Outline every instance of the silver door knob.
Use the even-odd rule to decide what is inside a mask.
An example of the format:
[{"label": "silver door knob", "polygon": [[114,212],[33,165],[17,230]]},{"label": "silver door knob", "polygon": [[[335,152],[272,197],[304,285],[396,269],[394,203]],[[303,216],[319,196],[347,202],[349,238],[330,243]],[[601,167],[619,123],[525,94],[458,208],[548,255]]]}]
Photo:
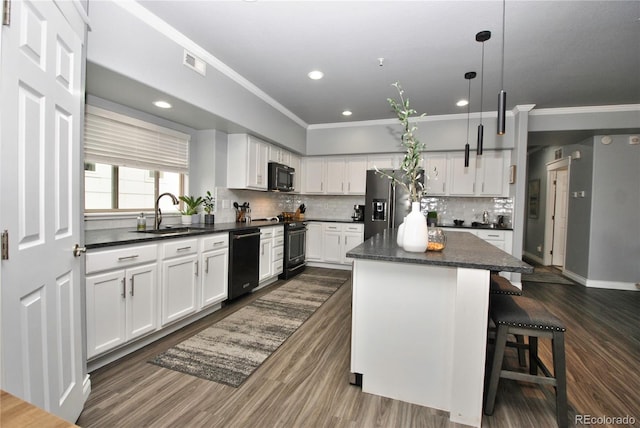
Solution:
[{"label": "silver door knob", "polygon": [[76,244],[73,250],[73,253],[75,257],[79,257],[80,256],[84,253],[86,253],[86,247],[80,247],[79,244]]}]

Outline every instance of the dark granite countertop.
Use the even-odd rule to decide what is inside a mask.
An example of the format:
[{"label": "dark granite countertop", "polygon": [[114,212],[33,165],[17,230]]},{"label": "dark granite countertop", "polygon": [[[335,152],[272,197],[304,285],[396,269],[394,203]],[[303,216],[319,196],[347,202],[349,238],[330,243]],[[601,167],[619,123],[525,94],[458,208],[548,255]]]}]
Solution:
[{"label": "dark granite countertop", "polygon": [[445,249],[439,252],[429,251],[422,253],[407,252],[397,246],[395,231],[386,231],[372,237],[348,252],[347,257],[358,259],[364,259],[402,263],[421,264],[510,272],[527,273],[533,273],[533,267],[477,237],[470,233],[464,232],[446,232],[447,243]]},{"label": "dark granite countertop", "polygon": [[463,229],[482,230],[513,231],[513,229],[512,228],[504,227],[499,227],[495,226],[493,227],[486,225],[480,225],[476,226],[468,225],[457,226],[452,224],[444,224],[440,225],[437,225],[437,227],[442,228],[450,228]]},{"label": "dark granite countertop", "polygon": [[364,224],[364,221],[354,221],[350,218],[346,219],[332,219],[312,218],[307,218],[303,221],[318,222],[328,222],[345,223]]},{"label": "dark granite countertop", "polygon": [[[120,228],[114,229],[92,230],[85,231],[85,247],[88,249],[94,249],[122,245],[141,243],[203,235],[270,226],[275,226],[284,224],[273,221],[253,221],[249,223],[218,223],[213,225],[197,224],[191,225],[189,231],[185,233],[163,235],[159,234],[138,232],[133,228]],[[173,228],[185,227],[180,224],[172,225]]]}]

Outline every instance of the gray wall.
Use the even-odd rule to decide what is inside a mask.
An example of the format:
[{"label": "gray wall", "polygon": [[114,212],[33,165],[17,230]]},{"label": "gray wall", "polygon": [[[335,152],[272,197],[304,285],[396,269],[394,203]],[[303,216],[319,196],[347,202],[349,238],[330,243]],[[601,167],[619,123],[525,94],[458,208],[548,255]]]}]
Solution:
[{"label": "gray wall", "polygon": [[[310,125],[307,132],[307,155],[322,155],[399,152],[403,150],[400,144],[402,128],[397,119],[381,121],[355,122],[344,124]],[[449,115],[426,117],[416,121],[417,130],[416,135],[421,142],[426,144],[426,151],[440,151],[463,150],[466,142],[467,116],[466,115]],[[484,138],[484,149],[512,149],[514,145],[514,136],[512,131],[503,136],[496,135],[496,120],[495,113],[483,114]],[[474,150],[476,146],[476,129],[479,122],[479,115],[471,115],[469,144]],[[507,126],[509,130],[513,129],[514,121],[513,115],[509,113],[507,120]]]},{"label": "gray wall", "polygon": [[615,280],[625,282],[640,282],[640,223],[637,218],[640,211],[640,145],[629,145],[629,135],[612,136],[613,142],[609,145],[602,145],[600,135],[593,139],[594,156],[593,171],[593,201],[591,213],[591,232],[589,266],[589,278],[595,280]]}]

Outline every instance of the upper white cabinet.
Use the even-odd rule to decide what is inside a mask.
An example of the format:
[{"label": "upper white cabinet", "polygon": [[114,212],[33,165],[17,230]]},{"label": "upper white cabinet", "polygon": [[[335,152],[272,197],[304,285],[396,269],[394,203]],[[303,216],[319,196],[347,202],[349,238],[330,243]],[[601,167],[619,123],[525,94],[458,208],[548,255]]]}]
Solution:
[{"label": "upper white cabinet", "polygon": [[507,181],[508,167],[510,160],[509,152],[503,151],[485,151],[482,156],[477,157],[474,152],[471,153],[469,161],[469,167],[464,167],[464,153],[460,152],[450,153],[448,166],[450,170],[449,179],[451,184],[449,194],[457,196],[508,196],[508,188]]},{"label": "upper white cabinet", "polygon": [[228,139],[227,166],[227,187],[232,188],[263,190],[267,190],[268,158],[269,144],[252,136],[245,134],[229,134]]},{"label": "upper white cabinet", "polygon": [[268,161],[283,164],[288,166],[292,166],[290,163],[291,157],[291,153],[284,149],[273,145],[269,145],[268,154]]},{"label": "upper white cabinet", "polygon": [[345,156],[343,157],[314,157],[305,159],[304,175],[304,184],[303,189],[304,193],[313,194],[348,195],[364,195],[366,184],[367,157],[361,156]]},{"label": "upper white cabinet", "polygon": [[423,157],[425,165],[425,188],[428,195],[446,195],[447,189],[447,171],[448,162],[446,153],[424,153]]},{"label": "upper white cabinet", "polygon": [[401,162],[404,154],[398,153],[394,153],[390,154],[385,154],[371,155],[367,156],[367,169],[395,169],[399,168]]},{"label": "upper white cabinet", "polygon": [[302,160],[300,156],[294,154],[290,154],[289,158],[289,162],[288,166],[292,167],[295,171],[293,184],[295,193],[300,193],[302,190],[302,179],[303,175]]}]

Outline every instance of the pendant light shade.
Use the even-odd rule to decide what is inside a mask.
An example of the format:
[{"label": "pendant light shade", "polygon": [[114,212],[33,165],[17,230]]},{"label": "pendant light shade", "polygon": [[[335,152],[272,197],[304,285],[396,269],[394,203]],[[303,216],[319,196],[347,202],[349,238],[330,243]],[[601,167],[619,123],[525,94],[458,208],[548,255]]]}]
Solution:
[{"label": "pendant light shade", "polygon": [[482,43],[481,77],[480,96],[480,122],[478,126],[477,133],[477,154],[478,156],[482,155],[483,151],[483,140],[484,128],[482,122],[483,100],[483,88],[484,66],[484,42],[490,39],[491,35],[491,32],[487,30],[476,33],[476,41]]},{"label": "pendant light shade", "polygon": [[469,153],[470,149],[469,144],[469,134],[470,112],[470,97],[471,79],[476,78],[476,72],[466,72],[464,76],[468,81],[468,99],[469,103],[467,105],[467,140],[465,145],[465,149],[464,168],[469,167]]},{"label": "pendant light shade", "polygon": [[497,124],[497,135],[504,135],[506,128],[506,93],[504,89],[504,61],[505,51],[504,47],[505,35],[505,14],[506,2],[507,1],[503,0],[502,17],[502,43],[501,66],[501,90],[499,93],[498,105]]}]

